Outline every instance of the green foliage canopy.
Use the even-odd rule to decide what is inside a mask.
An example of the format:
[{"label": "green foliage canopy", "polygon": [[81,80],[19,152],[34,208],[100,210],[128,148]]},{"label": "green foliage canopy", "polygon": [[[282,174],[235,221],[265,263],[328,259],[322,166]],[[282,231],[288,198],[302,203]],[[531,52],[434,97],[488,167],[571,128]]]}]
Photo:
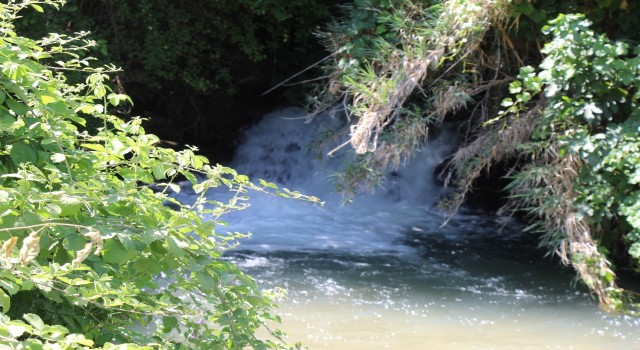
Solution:
[{"label": "green foliage canopy", "polygon": [[[638,157],[640,124],[640,46],[632,47],[624,41],[612,41],[604,34],[595,34],[590,28],[592,23],[582,15],[561,15],[549,23],[543,30],[553,39],[541,50],[545,57],[538,69],[528,66],[521,68],[518,78],[509,85],[511,96],[502,101],[503,111],[488,123],[503,122],[505,130],[511,128],[518,116],[531,112],[532,101],[544,99],[544,108],[534,112],[533,127],[530,139],[517,146],[521,157],[532,161],[514,174],[510,188],[514,195],[528,211],[546,219],[544,242],[554,251],[559,251],[577,267],[585,283],[597,292],[602,302],[611,303],[613,308],[623,308],[620,290],[615,287],[615,276],[611,268],[610,252],[615,251],[620,256],[628,256],[630,265],[640,266],[640,234],[637,208],[640,204],[639,182],[640,162]],[[586,223],[579,230],[590,233],[597,242],[599,253],[579,249],[571,237],[578,234],[577,228],[570,228],[572,220]],[[563,164],[574,173],[563,180],[573,182],[566,193],[559,193],[552,188],[563,179],[554,179],[550,169],[558,169],[551,164]],[[571,219],[555,214],[566,200],[571,201]],[[571,164],[562,161],[571,159]]]},{"label": "green foliage canopy", "polygon": [[193,1],[183,2],[167,0],[68,0],[68,4],[58,13],[48,15],[46,22],[34,11],[20,21],[20,29],[24,32],[43,35],[52,31],[64,33],[69,30],[93,30],[95,39],[102,43],[92,54],[97,57],[124,66],[126,71],[123,75],[123,83],[135,82],[153,89],[170,89],[171,85],[180,84],[201,93],[219,90],[232,90],[236,88],[235,80],[247,78],[246,67],[269,58],[279,62],[279,67],[286,68],[286,63],[302,58],[300,54],[316,43],[311,30],[329,15],[332,0],[306,0],[284,1],[273,0]]},{"label": "green foliage canopy", "polygon": [[[225,249],[236,244],[242,234],[223,234],[224,224],[219,218],[225,213],[245,207],[249,189],[317,201],[263,181],[258,186],[229,168],[211,164],[193,148],[179,151],[157,147],[158,137],[145,133],[138,118],[125,122],[110,112],[129,97],[111,92],[108,75],[116,71],[114,66],[94,67],[83,52],[94,44],[81,33],[72,36],[52,34],[38,41],[15,34],[14,22],[27,7],[41,13],[46,4],[58,8],[64,0],[23,0],[0,4],[0,244],[0,349],[87,349],[91,348],[120,349],[174,348],[179,349],[291,349],[279,339],[281,333],[273,330],[271,339],[259,339],[253,334],[268,320],[278,320],[270,310],[279,291],[261,291],[256,283],[230,262],[219,259]],[[199,197],[192,203],[180,203],[167,194],[181,190],[175,181],[186,177]],[[207,199],[208,189],[222,187],[222,200]],[[85,76],[83,83],[68,83],[68,73]],[[88,120],[99,127],[86,127]]]}]

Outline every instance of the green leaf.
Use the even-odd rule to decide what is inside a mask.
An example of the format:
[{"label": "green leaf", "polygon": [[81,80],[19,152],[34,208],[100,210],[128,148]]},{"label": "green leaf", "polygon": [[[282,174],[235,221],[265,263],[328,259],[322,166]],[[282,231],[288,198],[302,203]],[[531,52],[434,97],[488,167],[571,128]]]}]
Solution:
[{"label": "green leaf", "polygon": [[259,179],[259,182],[262,186],[267,188],[278,189],[277,185],[275,183],[266,181],[267,180]]},{"label": "green leaf", "polygon": [[0,131],[2,130],[6,130],[10,128],[16,120],[13,116],[9,115],[2,115],[4,116],[0,116]]},{"label": "green leaf", "polygon": [[43,330],[43,329],[45,325],[41,318],[38,315],[30,313],[28,313],[23,315],[23,317],[30,325],[34,327],[34,330],[40,331]]},{"label": "green leaf", "polygon": [[28,108],[25,104],[16,101],[10,98],[6,100],[6,101],[11,110],[17,115],[26,115],[29,109]]},{"label": "green leaf", "polygon": [[31,290],[35,287],[35,283],[31,280],[24,280],[21,286],[21,291],[27,291]]},{"label": "green leaf", "polygon": [[69,330],[65,327],[60,325],[45,325],[43,329],[43,334],[47,334],[46,338],[52,340],[59,340],[63,339],[65,335],[69,334]]},{"label": "green leaf", "polygon": [[13,144],[10,152],[10,156],[12,160],[15,164],[30,163],[35,164],[38,158],[37,153],[31,144],[27,141],[20,141]]},{"label": "green leaf", "polygon": [[[0,203],[5,203],[9,201],[9,192],[8,192],[4,190],[0,190]],[[5,215],[0,215],[0,219],[3,216]]]},{"label": "green leaf", "polygon": [[44,350],[44,348],[42,342],[38,339],[28,339],[23,342],[22,343],[23,349],[30,350]]},{"label": "green leaf", "polygon": [[91,340],[86,338],[84,335],[80,334],[69,334],[69,335],[65,337],[65,341],[70,344],[77,344],[87,346],[93,346],[94,342]]},{"label": "green leaf", "polygon": [[119,242],[121,243],[125,250],[130,251],[135,251],[139,250],[138,245],[139,241],[132,239],[134,238],[130,235],[125,233],[122,233],[117,235]]},{"label": "green leaf", "polygon": [[527,16],[530,16],[535,10],[534,6],[533,5],[529,3],[524,3],[526,4],[520,4],[514,5],[514,10],[523,14]]},{"label": "green leaf", "polygon": [[16,293],[20,291],[20,284],[17,283],[16,278],[10,271],[5,270],[0,273],[0,287],[2,288],[11,295],[15,295]]},{"label": "green leaf", "polygon": [[154,164],[152,167],[152,171],[153,175],[156,180],[161,180],[165,178],[166,177],[165,175],[164,166],[163,168],[162,164]]},{"label": "green leaf", "polygon": [[216,284],[216,280],[208,273],[205,271],[198,271],[200,272],[196,272],[196,278],[200,285],[201,289],[206,291],[213,290]]},{"label": "green leaf", "polygon": [[123,155],[127,153],[128,153],[129,149],[121,140],[114,138],[109,141],[109,147],[112,152],[116,154]]},{"label": "green leaf", "polygon": [[44,13],[44,12],[43,8],[39,5],[35,4],[30,4],[30,6],[38,12],[43,13]]},{"label": "green leaf", "polygon": [[521,92],[522,90],[522,84],[521,82],[516,80],[509,85],[509,92],[512,94],[516,94]]},{"label": "green leaf", "polygon": [[101,144],[96,144],[84,143],[79,145],[87,149],[96,151],[100,152],[104,152],[105,150],[104,146]]},{"label": "green leaf", "polygon": [[107,98],[108,98],[109,102],[114,106],[118,106],[122,101],[127,101],[131,103],[132,102],[129,96],[128,96],[124,94],[117,94],[111,93],[113,94],[109,94]]},{"label": "green leaf", "polygon": [[46,105],[46,109],[53,112],[53,113],[58,114],[63,116],[69,114],[70,110],[68,104],[63,101],[60,101],[56,102],[50,103]]},{"label": "green leaf", "polygon": [[60,215],[65,217],[72,216],[78,213],[83,208],[83,204],[81,200],[76,197],[67,195],[60,196],[60,201],[59,206],[60,204],[61,211]]},{"label": "green leaf", "polygon": [[138,258],[130,265],[137,273],[142,274],[154,275],[162,271],[162,267],[155,258]]},{"label": "green leaf", "polygon": [[188,247],[188,244],[179,241],[175,238],[171,236],[167,238],[167,248],[169,252],[178,257],[180,257],[184,256],[186,252],[184,248]]},{"label": "green leaf", "polygon": [[80,125],[84,126],[86,125],[86,121],[85,119],[74,114],[68,113],[61,116],[61,117],[65,119],[68,119]]},{"label": "green leaf", "polygon": [[180,193],[181,189],[181,187],[177,184],[173,183],[169,183],[167,184],[172,191],[176,193]]},{"label": "green leaf", "polygon": [[82,104],[74,110],[76,111],[74,112],[79,112],[77,111],[87,114],[92,114],[96,111],[95,107],[91,104]]},{"label": "green leaf", "polygon": [[64,238],[62,246],[69,251],[78,251],[82,249],[85,245],[87,243],[87,239],[85,237],[78,234],[71,234]]},{"label": "green leaf", "polygon": [[0,289],[0,307],[2,310],[2,312],[7,313],[9,310],[11,305],[11,301],[10,298],[3,289]]},{"label": "green leaf", "polygon": [[44,93],[40,95],[39,95],[41,100],[43,104],[47,105],[55,102],[58,100],[57,96],[45,94]]},{"label": "green leaf", "polygon": [[193,184],[199,183],[198,182],[198,180],[195,175],[194,175],[190,172],[183,172],[182,175],[186,177],[185,178]]},{"label": "green leaf", "polygon": [[114,239],[108,239],[104,244],[103,257],[104,261],[108,263],[122,265],[126,263],[130,258],[136,255],[136,252],[131,252],[126,250],[120,242]]},{"label": "green leaf", "polygon": [[93,92],[95,95],[95,96],[100,98],[104,97],[106,93],[106,89],[104,85],[98,85],[94,87]]},{"label": "green leaf", "polygon": [[265,298],[257,296],[250,295],[246,295],[248,296],[245,296],[245,300],[254,306],[269,305],[269,303]]},{"label": "green leaf", "polygon": [[95,339],[97,344],[103,344],[113,339],[113,334],[109,333],[102,333]]},{"label": "green leaf", "polygon": [[214,221],[208,220],[210,221],[205,221],[197,225],[196,230],[195,230],[198,235],[205,237],[210,236],[213,232],[215,228],[216,224]]},{"label": "green leaf", "polygon": [[177,327],[179,323],[177,318],[172,316],[166,316],[162,318],[163,330],[166,333]]}]

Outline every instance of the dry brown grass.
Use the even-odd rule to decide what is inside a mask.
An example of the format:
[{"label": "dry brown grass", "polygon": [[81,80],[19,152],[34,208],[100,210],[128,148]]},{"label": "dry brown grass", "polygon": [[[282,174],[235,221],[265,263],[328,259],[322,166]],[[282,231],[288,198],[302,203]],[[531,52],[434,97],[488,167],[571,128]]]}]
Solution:
[{"label": "dry brown grass", "polygon": [[456,195],[445,206],[452,214],[457,210],[473,187],[475,181],[495,164],[507,159],[522,159],[527,165],[520,169],[512,169],[512,173],[518,173],[517,179],[512,181],[510,189],[513,198],[503,210],[514,210],[520,208],[528,209],[540,218],[547,237],[547,246],[552,249],[564,264],[572,266],[577,272],[579,277],[597,297],[602,307],[611,310],[617,306],[611,292],[619,289],[613,279],[614,273],[606,256],[598,250],[598,242],[593,238],[588,220],[577,215],[574,204],[578,195],[574,187],[583,162],[579,157],[570,153],[560,156],[557,151],[558,147],[553,138],[548,146],[542,147],[533,153],[519,150],[519,146],[529,142],[545,103],[541,99],[536,105],[520,116],[510,116],[502,127],[494,126],[484,130],[474,141],[458,149],[454,154],[447,169],[446,184],[454,183],[457,189]]},{"label": "dry brown grass", "polygon": [[552,233],[561,240],[555,244],[555,252],[565,264],[573,266],[580,278],[598,298],[601,306],[605,309],[614,310],[616,304],[610,292],[618,289],[613,278],[615,275],[606,256],[599,251],[597,241],[593,238],[587,218],[579,218],[574,207],[577,196],[574,186],[580,170],[584,165],[582,160],[577,156],[570,153],[559,156],[556,150],[558,146],[552,144],[537,155],[536,164],[547,169],[536,176],[527,177],[527,181],[520,184],[516,191],[523,194],[530,193],[529,189],[536,188],[545,189],[535,197],[528,197],[526,205],[536,207],[545,224],[545,230]]},{"label": "dry brown grass", "polygon": [[[391,91],[387,91],[383,86],[373,87],[375,92],[371,94],[358,93],[354,98],[354,105],[358,108],[363,110],[356,124],[351,127],[350,142],[358,155],[371,151],[376,151],[378,142],[378,136],[386,126],[390,123],[395,111],[402,107],[407,99],[422,82],[426,75],[429,67],[437,67],[437,63],[443,58],[445,51],[443,47],[428,54],[428,56],[418,60],[405,58],[397,69],[389,68],[393,73],[390,80],[397,82]],[[389,95],[383,99],[380,95]]]},{"label": "dry brown grass", "polygon": [[446,175],[444,183],[446,187],[455,182],[456,194],[451,201],[445,202],[445,207],[449,213],[454,214],[464,201],[467,193],[471,191],[475,182],[484,172],[488,172],[491,166],[504,160],[512,158],[517,155],[517,147],[529,140],[535,128],[535,123],[542,107],[542,101],[538,105],[518,117],[511,117],[510,122],[502,129],[496,126],[483,130],[474,141],[457,149],[449,162],[449,166],[445,170]]},{"label": "dry brown grass", "polygon": [[[358,119],[350,128],[349,142],[357,154],[377,151],[379,147],[379,135],[389,125],[393,123],[407,100],[428,78],[429,72],[436,73],[443,67],[443,62],[458,59],[462,61],[465,56],[478,48],[486,32],[492,24],[503,19],[509,0],[450,0],[443,3],[443,9],[437,21],[432,36],[416,38],[410,35],[403,37],[405,55],[390,55],[387,61],[382,63],[377,69],[379,80],[362,83],[367,87],[366,91],[345,92],[341,83],[332,80],[327,87],[330,92],[352,93],[352,104],[351,113]],[[438,95],[435,113],[439,118],[462,107],[464,103],[454,89],[445,89]],[[436,81],[439,76],[434,74],[431,80]]]}]

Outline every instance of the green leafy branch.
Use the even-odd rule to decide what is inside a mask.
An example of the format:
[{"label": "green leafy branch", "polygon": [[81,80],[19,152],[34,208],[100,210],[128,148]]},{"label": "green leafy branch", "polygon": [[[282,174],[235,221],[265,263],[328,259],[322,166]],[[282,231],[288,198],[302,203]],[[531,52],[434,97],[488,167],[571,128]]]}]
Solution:
[{"label": "green leafy branch", "polygon": [[[0,336],[10,348],[30,347],[48,349],[57,346],[76,349],[229,348],[292,349],[281,341],[260,340],[253,334],[268,320],[278,319],[271,311],[275,295],[261,291],[257,284],[230,262],[219,259],[224,250],[234,246],[245,235],[224,232],[223,214],[247,207],[247,191],[257,191],[314,202],[319,200],[263,181],[257,184],[227,167],[211,164],[194,147],[179,151],[158,147],[159,137],[145,133],[138,117],[125,122],[111,112],[130,98],[110,90],[108,74],[115,70],[112,66],[93,68],[81,52],[92,42],[79,45],[73,44],[83,36],[73,38],[57,35],[38,41],[19,36],[12,31],[17,12],[31,5],[46,4],[63,5],[63,1],[39,2],[26,0],[17,5],[0,6],[3,32],[0,38],[0,236],[3,270],[0,274]],[[181,203],[169,195],[182,189],[176,180],[187,179],[198,196],[192,203]],[[66,73],[85,74],[80,83],[71,83]],[[278,339],[278,331],[269,331]]]}]

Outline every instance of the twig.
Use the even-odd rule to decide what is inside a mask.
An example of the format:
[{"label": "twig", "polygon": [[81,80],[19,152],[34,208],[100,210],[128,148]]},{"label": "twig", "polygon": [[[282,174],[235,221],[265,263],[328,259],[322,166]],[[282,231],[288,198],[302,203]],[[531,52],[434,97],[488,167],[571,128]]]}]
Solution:
[{"label": "twig", "polygon": [[269,93],[290,81],[294,78],[309,70],[314,67],[323,62],[334,56],[335,53],[332,53],[327,56],[323,58],[302,70],[286,79],[268,90],[261,94],[260,96],[263,96]]}]

